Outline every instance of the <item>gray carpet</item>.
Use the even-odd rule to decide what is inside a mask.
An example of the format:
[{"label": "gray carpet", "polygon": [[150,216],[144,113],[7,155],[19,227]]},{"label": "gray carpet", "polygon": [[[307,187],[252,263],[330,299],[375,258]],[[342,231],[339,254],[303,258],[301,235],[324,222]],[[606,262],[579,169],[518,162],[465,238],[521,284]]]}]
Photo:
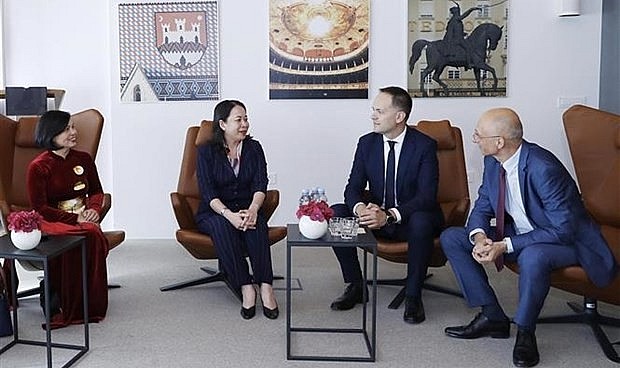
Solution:
[{"label": "gray carpet", "polygon": [[[110,301],[107,318],[103,322],[90,325],[90,351],[75,365],[79,367],[317,367],[329,365],[339,367],[513,367],[511,358],[515,332],[513,325],[510,339],[482,339],[465,341],[448,338],[443,333],[443,327],[469,322],[476,312],[468,308],[462,299],[429,291],[423,293],[427,319],[422,325],[407,325],[402,320],[403,309],[391,310],[386,307],[399,288],[381,285],[378,289],[377,335],[377,363],[331,363],[286,360],[285,302],[284,281],[275,282],[281,314],[274,322],[259,314],[253,319],[245,322],[239,315],[240,304],[222,282],[163,293],[158,290],[160,286],[203,276],[198,266],[214,263],[196,261],[172,240],[130,240],[110,253],[108,260],[110,281],[121,284],[123,288],[110,290]],[[302,290],[293,291],[293,323],[299,325],[331,327],[359,323],[361,307],[345,312],[334,312],[329,309],[330,301],[341,293],[343,287],[337,263],[329,249],[310,248],[294,250],[294,271]],[[541,358],[540,367],[620,367],[606,359],[587,325],[538,325],[537,334]],[[296,354],[364,354],[362,339],[354,335],[299,334],[294,337],[292,345]],[[0,356],[0,368],[45,367],[45,348],[19,345]],[[40,325],[43,317],[36,297],[20,301],[20,333],[22,338],[45,339]],[[516,277],[509,269],[500,273],[490,270],[489,274],[508,313],[513,314],[516,298]],[[554,315],[569,313],[565,300],[580,301],[578,297],[552,289],[542,315]],[[80,325],[53,331],[53,341],[78,344],[83,333]],[[434,275],[429,281],[442,286],[456,287],[450,266],[431,270]],[[285,242],[272,247],[275,273],[285,275]],[[379,277],[402,277],[404,266],[379,261]],[[61,366],[73,352],[54,349],[54,366]],[[36,272],[21,272],[23,287],[36,284]],[[604,304],[600,306],[602,313],[620,318],[620,308]],[[620,340],[620,329],[606,328],[612,340]],[[1,338],[0,342],[3,346],[9,339]]]}]

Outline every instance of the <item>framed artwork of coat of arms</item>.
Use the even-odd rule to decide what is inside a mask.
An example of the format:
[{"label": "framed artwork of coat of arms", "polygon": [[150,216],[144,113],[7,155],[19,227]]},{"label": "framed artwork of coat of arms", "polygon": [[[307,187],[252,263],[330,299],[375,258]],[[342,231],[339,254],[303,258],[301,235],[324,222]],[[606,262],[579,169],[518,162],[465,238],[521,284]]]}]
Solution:
[{"label": "framed artwork of coat of arms", "polygon": [[121,102],[146,102],[200,100],[219,100],[219,46],[218,1],[212,0],[197,2],[142,3],[118,4],[119,25],[120,91]]}]

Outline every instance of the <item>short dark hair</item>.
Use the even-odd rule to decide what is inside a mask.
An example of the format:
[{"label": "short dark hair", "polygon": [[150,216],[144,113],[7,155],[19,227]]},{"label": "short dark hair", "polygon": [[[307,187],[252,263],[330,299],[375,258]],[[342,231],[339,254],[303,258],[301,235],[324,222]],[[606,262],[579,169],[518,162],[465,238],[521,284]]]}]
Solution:
[{"label": "short dark hair", "polygon": [[235,100],[223,100],[216,105],[214,109],[213,122],[213,135],[211,141],[211,143],[216,145],[219,149],[227,153],[227,149],[225,145],[224,132],[220,127],[219,122],[221,120],[225,121],[230,115],[232,110],[235,106],[239,106],[247,111],[246,107],[241,101]]},{"label": "short dark hair", "polygon": [[386,93],[392,96],[392,105],[401,111],[405,112],[405,117],[404,121],[407,122],[412,109],[412,105],[413,105],[411,97],[407,91],[400,87],[394,86],[390,86],[388,87],[380,88],[380,92]]},{"label": "short dark hair", "polygon": [[53,139],[59,134],[64,131],[70,120],[71,116],[68,112],[57,110],[50,110],[41,115],[35,129],[35,142],[41,147],[51,150],[54,150],[62,148],[54,144]]}]

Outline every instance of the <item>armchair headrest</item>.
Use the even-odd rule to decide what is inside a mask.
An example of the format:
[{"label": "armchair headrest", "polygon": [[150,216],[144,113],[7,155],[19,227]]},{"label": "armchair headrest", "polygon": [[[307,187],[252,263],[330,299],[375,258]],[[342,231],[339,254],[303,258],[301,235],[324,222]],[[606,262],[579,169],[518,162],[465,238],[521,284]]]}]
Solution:
[{"label": "armchair headrest", "polygon": [[212,131],[213,127],[212,129],[213,121],[203,120],[201,123],[200,128],[195,141],[195,145],[198,146],[208,143],[211,139],[213,134]]},{"label": "armchair headrest", "polygon": [[38,148],[40,147],[36,144],[34,135],[37,123],[38,123],[39,117],[21,117],[18,121],[15,139],[15,145],[20,147],[29,148]]},{"label": "armchair headrest", "polygon": [[456,138],[451,127],[449,120],[430,121],[426,120],[420,120],[416,126],[418,130],[436,140],[438,150],[452,150],[456,148]]}]

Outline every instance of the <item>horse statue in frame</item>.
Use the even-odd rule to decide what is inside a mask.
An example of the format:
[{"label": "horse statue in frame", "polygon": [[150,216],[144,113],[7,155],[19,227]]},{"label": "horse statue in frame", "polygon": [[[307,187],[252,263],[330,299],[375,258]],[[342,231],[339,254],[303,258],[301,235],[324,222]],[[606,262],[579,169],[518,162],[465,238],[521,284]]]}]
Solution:
[{"label": "horse statue in frame", "polygon": [[448,87],[446,83],[442,82],[439,78],[446,66],[461,67],[469,68],[473,69],[478,89],[483,97],[485,94],[481,84],[481,70],[489,71],[493,77],[493,90],[497,90],[498,80],[494,68],[486,63],[487,50],[495,50],[501,38],[503,28],[491,23],[484,23],[477,26],[464,41],[465,47],[459,47],[457,51],[454,55],[447,56],[447,46],[445,40],[429,41],[421,39],[415,41],[412,46],[412,52],[409,62],[409,72],[413,73],[414,66],[420,57],[423,50],[426,48],[426,56],[427,66],[422,72],[420,78],[420,89],[425,97],[429,96],[424,88],[424,80],[431,73],[433,73],[432,79],[438,83],[447,95]]}]

